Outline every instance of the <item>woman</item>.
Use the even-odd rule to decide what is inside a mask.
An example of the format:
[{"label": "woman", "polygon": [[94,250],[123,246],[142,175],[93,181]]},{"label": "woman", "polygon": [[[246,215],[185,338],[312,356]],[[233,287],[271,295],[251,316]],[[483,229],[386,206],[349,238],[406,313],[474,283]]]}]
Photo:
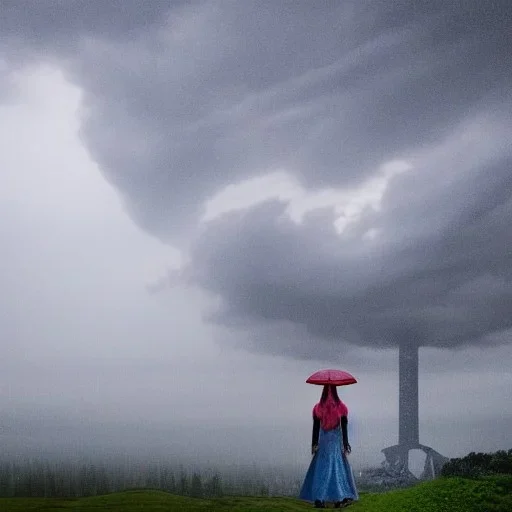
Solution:
[{"label": "woman", "polygon": [[348,440],[347,429],[347,421],[348,409],[338,396],[335,385],[324,386],[320,402],[315,405],[313,412],[312,460],[300,493],[300,498],[304,500],[314,502],[316,508],[325,508],[325,502],[335,502],[335,508],[342,508],[349,505],[353,501],[359,499],[353,476],[347,457],[351,450]]}]

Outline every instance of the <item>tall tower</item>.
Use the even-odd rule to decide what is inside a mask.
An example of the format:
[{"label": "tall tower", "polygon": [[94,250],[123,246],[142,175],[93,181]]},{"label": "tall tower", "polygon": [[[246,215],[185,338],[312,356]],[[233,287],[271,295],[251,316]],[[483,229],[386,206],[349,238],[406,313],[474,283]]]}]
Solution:
[{"label": "tall tower", "polygon": [[419,444],[419,413],[418,390],[418,374],[419,370],[418,365],[418,346],[414,343],[402,343],[399,347],[399,438],[398,445],[409,449],[418,448]]},{"label": "tall tower", "polygon": [[439,474],[442,466],[448,459],[429,447],[420,444],[419,439],[419,389],[418,385],[419,371],[419,346],[414,342],[402,342],[399,347],[399,423],[398,444],[382,450],[386,458],[385,464],[391,473],[408,478],[415,478],[409,470],[409,451],[415,449],[422,450],[426,455],[423,473],[421,478],[433,478]]}]

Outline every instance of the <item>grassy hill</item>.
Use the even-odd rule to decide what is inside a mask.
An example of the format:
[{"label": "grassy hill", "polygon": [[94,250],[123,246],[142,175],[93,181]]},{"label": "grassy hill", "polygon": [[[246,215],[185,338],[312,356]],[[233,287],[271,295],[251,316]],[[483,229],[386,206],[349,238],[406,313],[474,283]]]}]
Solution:
[{"label": "grassy hill", "polygon": [[[17,498],[0,499],[0,511],[6,512],[90,512],[104,510],[115,512],[156,512],[160,511],[209,512],[286,512],[312,510],[312,506],[290,498],[260,498],[228,497],[211,500],[202,500],[176,496],[160,491],[137,490],[89,498],[71,499]],[[504,475],[475,480],[458,478],[441,478],[435,481],[422,483],[412,488],[384,493],[362,494],[361,500],[348,508],[352,512],[512,512],[512,476]]]}]

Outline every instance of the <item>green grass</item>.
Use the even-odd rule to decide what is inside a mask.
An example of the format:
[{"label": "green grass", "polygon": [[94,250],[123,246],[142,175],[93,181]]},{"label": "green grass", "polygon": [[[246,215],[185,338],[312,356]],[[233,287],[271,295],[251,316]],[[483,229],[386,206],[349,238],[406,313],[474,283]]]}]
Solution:
[{"label": "green grass", "polygon": [[423,483],[408,489],[393,491],[388,493],[363,495],[361,501],[349,508],[353,512],[375,512],[379,511],[400,512],[421,512],[425,511],[446,512],[512,512],[512,475],[503,475],[474,480],[452,477],[439,479]]},{"label": "green grass", "polygon": [[[164,492],[156,491],[136,490],[95,497],[78,499],[6,498],[0,499],[0,512],[90,512],[107,510],[113,512],[170,512],[174,511],[195,512],[222,512],[227,511],[242,512],[292,512],[312,509],[311,505],[287,498],[272,498],[228,497],[210,500],[201,500],[171,495]],[[423,483],[411,488],[383,493],[363,493],[359,502],[355,503],[346,510],[354,512],[512,512],[512,476],[496,476],[477,480],[457,478],[443,478],[430,482]]]}]

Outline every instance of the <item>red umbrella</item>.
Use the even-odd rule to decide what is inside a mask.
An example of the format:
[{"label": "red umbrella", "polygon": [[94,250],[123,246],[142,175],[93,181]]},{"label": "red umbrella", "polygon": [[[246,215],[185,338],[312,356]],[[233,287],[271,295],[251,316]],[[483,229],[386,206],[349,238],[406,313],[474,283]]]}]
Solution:
[{"label": "red umbrella", "polygon": [[305,382],[308,383],[318,385],[329,385],[342,386],[357,383],[357,380],[349,373],[344,371],[333,369],[323,369],[325,370],[320,370],[311,375]]}]

